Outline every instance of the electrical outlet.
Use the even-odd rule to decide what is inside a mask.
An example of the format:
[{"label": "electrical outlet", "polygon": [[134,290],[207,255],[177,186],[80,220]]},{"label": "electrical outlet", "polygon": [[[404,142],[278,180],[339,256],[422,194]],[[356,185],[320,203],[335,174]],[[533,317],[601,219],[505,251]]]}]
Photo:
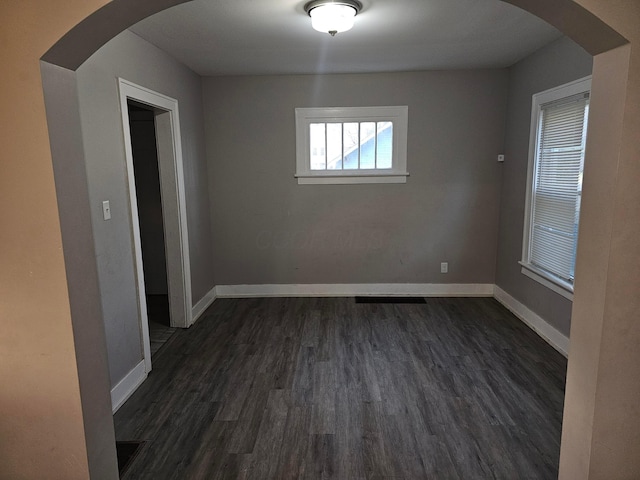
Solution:
[{"label": "electrical outlet", "polygon": [[441,273],[448,273],[448,262],[442,262],[440,268]]}]

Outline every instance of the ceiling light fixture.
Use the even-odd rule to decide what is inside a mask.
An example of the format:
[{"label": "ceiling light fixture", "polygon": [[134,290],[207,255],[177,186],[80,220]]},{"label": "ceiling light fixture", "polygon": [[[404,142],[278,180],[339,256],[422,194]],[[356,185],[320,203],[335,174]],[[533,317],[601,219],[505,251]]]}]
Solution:
[{"label": "ceiling light fixture", "polygon": [[314,0],[307,3],[304,7],[305,11],[312,18],[312,27],[319,32],[328,33],[333,37],[338,33],[350,30],[353,26],[355,16],[359,13],[362,8],[362,4],[356,0]]}]

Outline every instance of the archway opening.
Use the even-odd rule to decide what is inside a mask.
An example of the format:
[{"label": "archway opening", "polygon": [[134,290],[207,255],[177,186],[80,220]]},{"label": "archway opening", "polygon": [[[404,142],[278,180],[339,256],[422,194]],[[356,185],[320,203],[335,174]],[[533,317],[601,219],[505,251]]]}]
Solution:
[{"label": "archway opening", "polygon": [[[542,18],[561,30],[593,55],[600,56],[600,67],[594,72],[593,89],[595,98],[599,95],[603,98],[610,97],[612,85],[616,93],[612,106],[603,111],[594,106],[592,113],[599,123],[621,125],[623,121],[624,107],[623,80],[629,68],[628,54],[612,51],[628,42],[623,37],[582,6],[571,0],[559,1],[550,0],[542,1],[513,0],[508,2],[520,7]],[[115,0],[93,14],[73,29],[52,47],[41,59],[47,63],[65,70],[62,74],[58,68],[43,68],[44,83],[48,85],[46,95],[57,95],[62,89],[66,95],[75,88],[74,70],[102,45],[128,27],[143,18],[164,9],[185,2],[181,0],[170,0],[162,2],[146,1],[138,2],[134,9],[127,0]],[[602,131],[593,142],[593,150],[589,155],[594,156],[596,152],[616,150],[620,142],[614,131]],[[77,138],[56,138],[56,130],[52,129],[52,144],[71,141],[77,145]],[[578,275],[588,276],[592,269],[598,268],[585,261],[583,269],[578,268]],[[52,147],[54,167],[62,161],[60,154],[62,150]],[[82,230],[73,233],[91,239],[90,225],[85,225]],[[92,382],[80,375],[81,390],[90,388]],[[63,200],[75,188],[73,184],[67,193],[58,191],[58,197]],[[67,128],[80,129],[79,116]],[[47,80],[47,76],[55,71],[56,81]],[[588,205],[582,210],[585,216],[589,215]],[[94,261],[90,256],[94,252],[88,252],[86,261]],[[83,402],[83,408],[91,410],[92,406]],[[81,355],[77,355],[79,363],[86,361]],[[607,78],[603,75],[605,64],[608,71]],[[80,189],[86,189],[86,185],[75,184]],[[85,423],[94,416],[85,415]],[[87,435],[87,443],[91,442],[91,435]],[[83,158],[79,156],[75,161],[82,162]],[[577,288],[581,288],[578,277]],[[587,240],[583,235],[581,243]],[[574,441],[568,437],[565,441]],[[586,169],[591,169],[588,162]],[[83,181],[77,177],[76,182]],[[70,108],[77,108],[72,104]],[[578,394],[571,391],[571,395]],[[76,319],[72,317],[75,325]]]}]

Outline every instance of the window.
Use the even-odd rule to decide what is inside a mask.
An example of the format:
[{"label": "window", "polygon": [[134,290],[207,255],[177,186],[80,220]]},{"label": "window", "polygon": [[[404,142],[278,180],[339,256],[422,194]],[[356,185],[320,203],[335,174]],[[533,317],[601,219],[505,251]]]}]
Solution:
[{"label": "window", "polygon": [[295,112],[296,116],[296,175],[299,184],[337,183],[342,184],[367,183],[405,183],[408,174],[406,170],[407,132],[408,107],[404,106],[390,107],[297,108]]},{"label": "window", "polygon": [[536,280],[566,297],[572,299],[582,184],[589,107],[590,77],[533,96],[528,185],[523,248],[522,273]]}]

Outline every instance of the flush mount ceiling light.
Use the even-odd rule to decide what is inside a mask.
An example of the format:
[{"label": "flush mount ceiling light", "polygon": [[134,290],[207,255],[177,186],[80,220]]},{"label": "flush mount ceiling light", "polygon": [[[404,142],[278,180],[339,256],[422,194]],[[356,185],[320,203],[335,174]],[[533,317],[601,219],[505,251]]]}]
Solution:
[{"label": "flush mount ceiling light", "polygon": [[356,0],[314,0],[307,3],[304,8],[312,20],[312,27],[319,32],[328,33],[333,37],[338,33],[350,30],[353,26],[355,17],[362,8],[362,4]]}]

